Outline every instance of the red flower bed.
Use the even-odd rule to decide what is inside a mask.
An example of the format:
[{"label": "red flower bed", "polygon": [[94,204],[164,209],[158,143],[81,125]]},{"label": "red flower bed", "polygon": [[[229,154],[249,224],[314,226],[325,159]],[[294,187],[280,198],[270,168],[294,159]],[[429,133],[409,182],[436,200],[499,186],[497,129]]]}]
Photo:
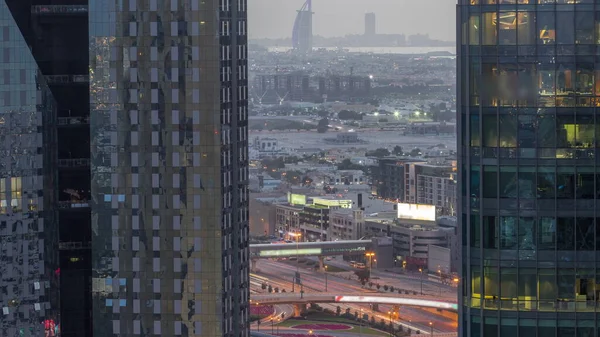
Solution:
[{"label": "red flower bed", "polygon": [[269,305],[251,305],[250,308],[250,315],[257,316],[268,316],[274,313],[274,309],[273,306]]},{"label": "red flower bed", "polygon": [[333,337],[329,335],[324,335],[316,333],[313,333],[313,334],[309,336],[308,334],[293,334],[288,333],[284,334],[276,334],[276,336],[283,337]]},{"label": "red flower bed", "polygon": [[297,329],[310,330],[348,330],[352,329],[352,327],[348,325],[342,324],[328,324],[326,323],[322,324],[318,323],[320,324],[303,324],[292,326],[291,328]]}]

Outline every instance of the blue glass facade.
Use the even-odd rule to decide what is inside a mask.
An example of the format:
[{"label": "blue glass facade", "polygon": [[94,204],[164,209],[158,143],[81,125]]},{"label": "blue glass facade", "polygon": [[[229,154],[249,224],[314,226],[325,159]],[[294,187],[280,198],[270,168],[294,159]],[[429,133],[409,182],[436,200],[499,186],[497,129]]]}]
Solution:
[{"label": "blue glass facade", "polygon": [[55,103],[35,60],[5,1],[0,1],[0,336],[43,336],[46,330],[57,331],[60,322],[58,293],[60,272],[58,258],[58,230],[54,206],[56,202],[56,178],[54,169],[56,162]]},{"label": "blue glass facade", "polygon": [[600,103],[600,2],[592,0],[459,0],[458,16],[459,158],[461,193],[458,204],[461,215],[463,251],[460,332],[462,336],[493,337],[501,336],[588,337],[600,335],[600,178],[600,121],[598,114]]}]

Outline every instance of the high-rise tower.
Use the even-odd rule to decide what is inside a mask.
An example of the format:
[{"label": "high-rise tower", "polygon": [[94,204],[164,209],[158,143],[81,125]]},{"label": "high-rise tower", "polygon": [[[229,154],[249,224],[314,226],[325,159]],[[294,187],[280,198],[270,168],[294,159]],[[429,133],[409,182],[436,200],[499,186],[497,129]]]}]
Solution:
[{"label": "high-rise tower", "polygon": [[0,42],[3,52],[2,70],[4,99],[0,105],[5,111],[0,114],[0,125],[7,129],[0,132],[5,148],[0,174],[0,202],[2,209],[0,228],[0,336],[38,336],[60,332],[62,337],[89,336],[91,332],[91,267],[90,167],[88,61],[88,15],[87,0],[62,1],[44,0],[1,0],[0,5],[2,35]]},{"label": "high-rise tower", "polygon": [[600,3],[583,0],[459,0],[458,15],[459,156],[461,191],[458,210],[461,214],[463,254],[462,259],[460,333],[463,337],[532,336],[556,337],[573,336],[597,336],[600,332],[598,316],[600,295],[600,123],[597,110],[600,102],[600,65],[597,52],[599,42]]},{"label": "high-rise tower", "polygon": [[141,334],[165,336],[248,336],[249,275],[248,256],[247,50],[246,1],[213,1],[190,0],[150,1],[90,0],[90,83],[92,158],[92,243],[94,314],[94,334],[100,336],[135,336]]},{"label": "high-rise tower", "polygon": [[301,9],[297,11],[297,15],[295,20],[293,29],[292,34],[292,41],[293,49],[301,53],[307,53],[312,51],[313,36],[312,27],[312,17],[314,13],[312,11],[312,0],[306,0]]},{"label": "high-rise tower", "polygon": [[249,286],[248,257],[247,48],[246,1],[156,0],[0,0],[0,127],[0,273],[0,336],[56,336],[67,337],[156,335],[165,336],[248,336]]},{"label": "high-rise tower", "polygon": [[365,28],[364,35],[367,36],[372,37],[377,34],[376,33],[376,17],[375,13],[370,12],[372,13],[366,13],[365,16]]}]

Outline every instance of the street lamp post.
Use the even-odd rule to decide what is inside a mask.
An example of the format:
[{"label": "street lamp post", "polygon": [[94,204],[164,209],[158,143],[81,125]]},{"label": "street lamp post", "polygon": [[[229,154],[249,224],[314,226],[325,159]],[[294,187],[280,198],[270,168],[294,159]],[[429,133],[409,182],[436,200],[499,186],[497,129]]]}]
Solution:
[{"label": "street lamp post", "polygon": [[329,291],[328,290],[328,286],[327,271],[328,266],[326,265],[324,266],[325,270],[325,292]]},{"label": "street lamp post", "polygon": [[[296,276],[299,272],[299,240],[301,236],[301,233],[297,232],[299,233],[290,233],[288,234],[296,238],[296,268]],[[293,278],[292,287],[292,292],[295,292],[295,285],[297,281],[296,277]]]},{"label": "street lamp post", "polygon": [[442,278],[441,269],[438,269],[438,272],[440,281],[439,286],[439,291],[441,297],[442,291]]},{"label": "street lamp post", "polygon": [[430,335],[433,336],[433,322],[430,321],[429,323],[430,329]]},{"label": "street lamp post", "polygon": [[423,295],[423,269],[421,268],[419,268],[419,272],[421,273],[420,281],[421,295]]},{"label": "street lamp post", "polygon": [[272,318],[269,320],[271,321],[272,329],[272,335],[274,332],[274,319]]},{"label": "street lamp post", "polygon": [[360,311],[360,315],[359,320],[360,324],[359,337],[362,337],[362,331],[363,315],[363,309],[361,306]]},{"label": "street lamp post", "polygon": [[391,337],[393,332],[392,318],[392,312],[390,311],[388,311],[389,318],[389,322],[390,336]]},{"label": "street lamp post", "polygon": [[369,259],[369,277],[372,271],[372,263],[373,258],[375,255],[376,254],[372,252],[368,252],[364,255],[367,256]]}]

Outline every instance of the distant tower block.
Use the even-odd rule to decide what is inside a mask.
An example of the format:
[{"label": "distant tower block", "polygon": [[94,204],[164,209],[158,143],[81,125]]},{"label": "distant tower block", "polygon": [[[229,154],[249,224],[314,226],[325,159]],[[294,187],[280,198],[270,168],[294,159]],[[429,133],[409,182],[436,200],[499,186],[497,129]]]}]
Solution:
[{"label": "distant tower block", "polygon": [[313,16],[311,0],[306,0],[306,1],[299,11],[298,9],[292,33],[292,39],[293,49],[299,52],[303,53],[307,53],[312,51],[312,43],[313,39],[312,26],[312,14]]},{"label": "distant tower block", "polygon": [[372,36],[376,35],[376,18],[375,13],[366,13],[365,16],[365,30],[364,35],[367,36]]}]

